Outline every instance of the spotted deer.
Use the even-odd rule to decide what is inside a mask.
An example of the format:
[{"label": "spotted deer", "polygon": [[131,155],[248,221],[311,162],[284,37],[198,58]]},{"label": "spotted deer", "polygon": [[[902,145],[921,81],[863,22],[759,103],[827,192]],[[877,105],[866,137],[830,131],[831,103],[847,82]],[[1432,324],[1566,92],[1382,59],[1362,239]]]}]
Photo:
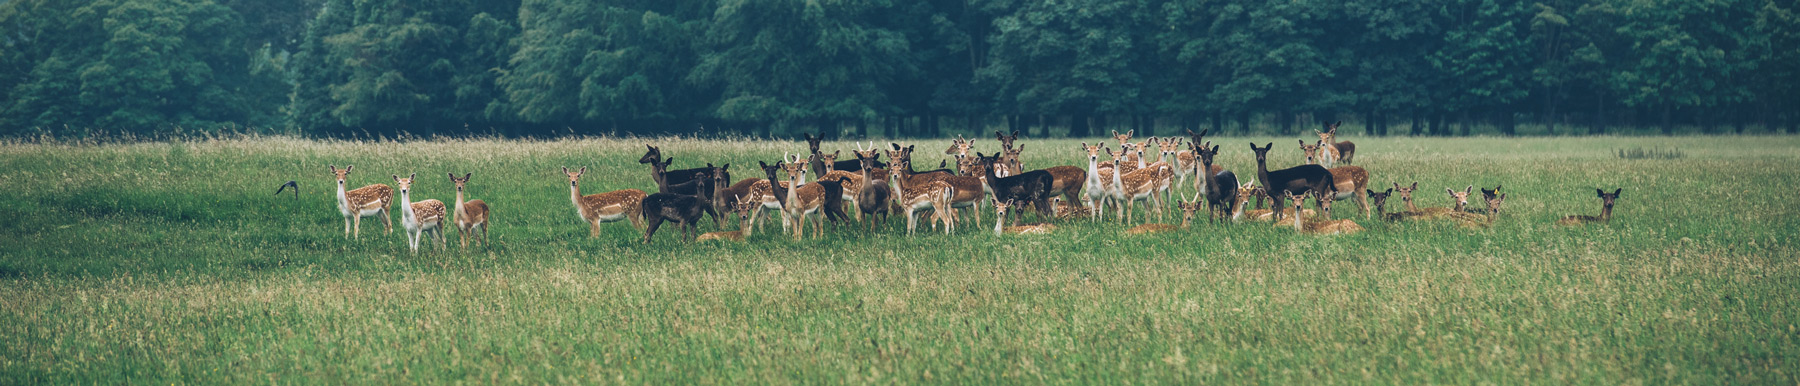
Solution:
[{"label": "spotted deer", "polygon": [[462,248],[467,249],[469,239],[475,236],[476,231],[480,232],[479,244],[484,247],[488,245],[488,232],[487,228],[489,211],[484,201],[478,199],[465,201],[465,192],[467,184],[473,173],[465,173],[465,177],[459,178],[452,173],[447,173],[456,188],[456,196],[454,210],[454,223],[457,228]]},{"label": "spotted deer", "polygon": [[1111,182],[1115,169],[1111,167],[1104,167],[1099,164],[1101,149],[1106,149],[1103,141],[1091,146],[1083,142],[1082,147],[1087,153],[1089,162],[1085,179],[1085,185],[1086,195],[1089,205],[1093,208],[1091,213],[1093,220],[1098,221],[1102,219],[1106,203],[1112,196]]},{"label": "spotted deer", "polygon": [[[851,172],[836,169],[837,158],[841,155],[841,150],[828,154],[822,153],[814,157],[822,157],[822,163],[825,173],[818,178],[819,181],[834,181],[845,180],[842,184],[842,203],[846,203],[851,208],[860,208],[860,194],[867,181],[866,177],[860,172],[861,167],[859,163],[859,171]],[[856,221],[861,221],[863,212],[854,209],[853,214]]]},{"label": "spotted deer", "polygon": [[959,160],[967,157],[972,149],[974,141],[966,139],[959,133],[957,137],[952,139],[953,143],[951,145],[945,152],[946,155],[950,155]]},{"label": "spotted deer", "polygon": [[1009,227],[1005,226],[1007,217],[1007,211],[1016,203],[1007,201],[994,200],[991,204],[995,207],[996,213],[996,224],[994,228],[994,232],[996,236],[1007,234],[1048,234],[1052,232],[1056,229],[1056,225],[1048,223],[1033,224],[1014,226]]},{"label": "spotted deer", "polygon": [[[1141,201],[1145,202],[1146,222],[1150,211],[1155,210],[1157,214],[1161,214],[1161,203],[1156,201],[1156,188],[1163,172],[1167,172],[1168,167],[1164,165],[1157,169],[1141,169],[1128,173],[1115,173],[1112,181],[1114,195],[1113,199],[1118,202],[1119,212],[1117,216],[1127,224],[1131,222],[1131,204]],[[1125,162],[1124,153],[1111,153],[1116,165]]]},{"label": "spotted deer", "polygon": [[640,212],[642,199],[648,194],[640,189],[626,189],[583,196],[579,187],[579,180],[586,170],[585,166],[572,173],[566,166],[562,168],[563,173],[567,176],[571,191],[571,199],[579,219],[590,226],[590,238],[597,238],[600,234],[599,224],[627,220],[636,228],[644,228]]},{"label": "spotted deer", "polygon": [[[685,238],[691,240],[697,238],[698,232],[696,224],[701,215],[710,215],[717,220],[723,217],[716,211],[705,194],[710,193],[692,194],[661,192],[645,196],[640,203],[640,213],[643,217],[646,225],[642,243],[649,243],[655,233],[665,221],[674,221],[682,231]],[[694,192],[711,192],[712,174],[705,172],[696,173],[692,180],[701,184]],[[711,173],[718,173],[716,169]]]},{"label": "spotted deer", "polygon": [[934,221],[940,218],[936,212],[945,211],[953,211],[953,207],[940,207],[939,204],[945,202],[956,194],[955,189],[952,185],[946,182],[933,180],[917,185],[902,186],[899,190],[899,200],[907,222],[907,232],[908,236],[914,235],[917,225],[917,215],[924,210],[934,210],[933,218],[927,220]]},{"label": "spotted deer", "polygon": [[1622,187],[1611,193],[1604,192],[1604,189],[1596,189],[1597,195],[1603,202],[1603,208],[1600,216],[1576,215],[1572,215],[1564,217],[1557,222],[1558,225],[1570,226],[1577,225],[1583,225],[1596,222],[1605,223],[1610,222],[1615,201],[1619,196],[1622,191]]},{"label": "spotted deer", "polygon": [[1273,202],[1272,207],[1277,208],[1283,208],[1282,201],[1286,196],[1277,192],[1292,191],[1297,194],[1303,194],[1313,191],[1323,191],[1333,189],[1335,185],[1334,176],[1325,168],[1318,165],[1301,165],[1279,170],[1269,170],[1267,163],[1267,153],[1273,148],[1273,144],[1269,143],[1259,148],[1252,143],[1250,146],[1255,154],[1258,166],[1258,172],[1256,179],[1263,180],[1263,187]]},{"label": "spotted deer", "polygon": [[869,216],[870,221],[865,222],[871,229],[877,224],[885,224],[888,216],[893,214],[892,204],[895,196],[894,188],[889,183],[886,178],[876,178],[874,172],[879,155],[873,148],[864,151],[858,144],[859,149],[853,153],[862,164],[861,174],[866,184],[860,189],[857,203],[859,215]]},{"label": "spotted deer", "polygon": [[1437,207],[1417,208],[1414,203],[1413,195],[1416,189],[1416,182],[1409,186],[1403,187],[1395,183],[1396,190],[1409,210],[1386,214],[1383,220],[1418,220],[1439,219],[1454,216],[1450,213],[1461,213],[1467,205],[1467,197],[1473,190],[1472,185],[1461,192],[1446,188],[1447,193],[1451,196],[1454,204],[1452,208]]},{"label": "spotted deer", "polygon": [[1486,205],[1486,209],[1482,214],[1462,213],[1456,213],[1459,215],[1457,219],[1463,227],[1474,228],[1483,228],[1492,226],[1500,213],[1502,204],[1506,197],[1506,194],[1500,193],[1497,186],[1495,190],[1482,189],[1483,195],[1483,200]]},{"label": "spotted deer", "polygon": [[784,216],[788,217],[793,224],[793,233],[795,241],[803,238],[807,216],[815,216],[815,225],[814,238],[822,237],[825,219],[822,209],[825,202],[825,185],[806,183],[805,176],[808,171],[807,165],[797,154],[789,161],[784,153],[785,163],[782,167],[788,176],[788,181],[791,188],[786,189],[786,195],[782,203]]},{"label": "spotted deer", "polygon": [[393,189],[383,184],[374,184],[347,191],[347,177],[354,166],[352,165],[340,170],[329,164],[330,169],[336,178],[338,208],[345,221],[345,233],[347,238],[360,239],[360,218],[379,215],[382,219],[387,233],[391,235],[392,223],[388,211],[392,201]]},{"label": "spotted deer", "polygon": [[[970,208],[974,223],[980,223],[982,209],[981,204],[985,197],[985,184],[980,177],[962,176],[936,172],[914,173],[910,157],[911,146],[900,148],[896,145],[896,152],[891,152],[893,184],[897,192],[906,192],[913,187],[922,186],[932,181],[943,181],[953,186],[955,195],[953,202],[954,208]],[[902,207],[908,206],[902,202]],[[909,197],[903,194],[902,198]]]},{"label": "spotted deer", "polygon": [[444,249],[446,240],[441,223],[445,216],[445,206],[441,201],[434,199],[428,199],[418,202],[410,202],[410,187],[416,177],[416,172],[407,178],[401,178],[396,175],[392,176],[396,182],[401,196],[401,222],[407,235],[412,252],[416,255],[421,239],[425,233],[429,232],[435,235],[439,242],[439,250]]},{"label": "spotted deer", "polygon": [[[1326,170],[1332,175],[1332,180],[1337,194],[1330,198],[1334,200],[1353,199],[1365,213],[1365,219],[1373,218],[1373,214],[1365,197],[1361,192],[1369,189],[1369,173],[1363,168],[1356,166],[1346,165],[1344,166],[1330,167]],[[1320,160],[1319,154],[1321,150],[1330,147],[1322,143],[1308,145],[1300,140],[1300,145],[1305,153],[1308,164],[1318,164]]]},{"label": "spotted deer", "polygon": [[1324,164],[1327,167],[1331,167],[1339,162],[1347,164],[1352,163],[1352,159],[1355,152],[1355,144],[1349,141],[1337,141],[1337,131],[1342,122],[1338,122],[1328,125],[1328,131],[1321,131],[1315,130],[1320,139],[1320,142],[1325,145]]},{"label": "spotted deer", "polygon": [[[1329,220],[1332,200],[1322,196],[1333,192],[1324,192],[1316,191],[1310,194],[1318,201],[1324,220],[1316,221],[1308,221],[1302,216],[1292,216],[1292,223],[1276,224],[1283,227],[1291,225],[1297,232],[1311,234],[1329,235],[1358,233],[1365,229],[1351,220]],[[1290,191],[1286,195],[1293,203],[1293,211],[1300,211],[1304,200],[1309,194],[1297,194]]]}]

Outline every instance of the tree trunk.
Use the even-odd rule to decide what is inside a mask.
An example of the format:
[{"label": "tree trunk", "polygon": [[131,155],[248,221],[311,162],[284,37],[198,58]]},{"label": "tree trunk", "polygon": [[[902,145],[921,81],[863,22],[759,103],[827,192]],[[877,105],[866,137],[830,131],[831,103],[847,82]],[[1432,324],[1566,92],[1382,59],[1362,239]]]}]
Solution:
[{"label": "tree trunk", "polygon": [[1501,130],[1504,136],[1511,137],[1516,135],[1516,130],[1517,122],[1516,115],[1510,110],[1503,109],[1501,113]]},{"label": "tree trunk", "polygon": [[1279,111],[1280,116],[1279,118],[1280,130],[1279,134],[1286,135],[1290,135],[1294,133],[1293,129],[1295,121],[1293,112],[1289,109],[1284,108]]},{"label": "tree trunk", "polygon": [[855,119],[855,134],[858,139],[863,139],[868,137],[868,134],[866,118],[862,118],[858,117],[860,118]]},{"label": "tree trunk", "polygon": [[1090,129],[1089,117],[1081,114],[1072,115],[1070,122],[1070,130],[1068,134],[1069,137],[1084,138],[1092,136]]},{"label": "tree trunk", "polygon": [[1470,113],[1466,110],[1459,115],[1457,124],[1459,131],[1459,136],[1468,137],[1472,132],[1471,128]]},{"label": "tree trunk", "polygon": [[897,138],[898,134],[895,125],[895,117],[891,116],[883,116],[881,119],[885,138],[892,139]]},{"label": "tree trunk", "polygon": [[1674,126],[1672,116],[1673,104],[1666,104],[1662,106],[1661,119],[1661,124],[1663,135],[1668,136],[1672,136],[1674,133]]},{"label": "tree trunk", "polygon": [[1594,115],[1593,120],[1590,125],[1590,134],[1597,135],[1602,135],[1606,133],[1607,118],[1605,110],[1605,93],[1596,92],[1596,111]]},{"label": "tree trunk", "polygon": [[1250,135],[1252,132],[1252,126],[1253,114],[1249,111],[1240,112],[1241,134],[1244,135]]},{"label": "tree trunk", "polygon": [[1412,136],[1418,136],[1421,132],[1421,115],[1419,110],[1416,108],[1412,109],[1409,127],[1408,134]]}]

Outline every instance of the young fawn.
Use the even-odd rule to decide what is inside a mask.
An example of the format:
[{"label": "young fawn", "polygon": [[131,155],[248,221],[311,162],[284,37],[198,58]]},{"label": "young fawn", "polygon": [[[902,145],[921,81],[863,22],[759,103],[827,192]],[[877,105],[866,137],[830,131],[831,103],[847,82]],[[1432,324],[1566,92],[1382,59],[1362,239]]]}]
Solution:
[{"label": "young fawn", "polygon": [[626,189],[583,196],[579,187],[579,179],[585,172],[586,168],[582,167],[572,173],[566,166],[561,169],[567,177],[571,191],[571,199],[579,218],[590,227],[590,238],[597,238],[600,233],[599,224],[627,220],[636,228],[644,228],[641,212],[641,202],[647,195],[644,191],[636,189]]},{"label": "young fawn", "polygon": [[1604,189],[1596,189],[1597,196],[1603,200],[1603,208],[1600,216],[1574,215],[1566,216],[1557,222],[1558,225],[1580,225],[1597,222],[1610,222],[1610,220],[1615,201],[1619,196],[1622,191],[1622,187],[1611,193],[1604,192]]},{"label": "young fawn", "polygon": [[340,170],[330,165],[331,170],[335,176],[337,184],[337,198],[340,214],[344,216],[346,237],[360,238],[360,218],[377,215],[383,219],[387,234],[391,234],[392,228],[391,218],[388,214],[388,209],[392,201],[393,190],[385,184],[373,184],[353,190],[346,191],[347,185],[347,177],[352,169],[353,165]]},{"label": "young fawn", "polygon": [[447,173],[456,188],[456,195],[454,211],[454,223],[458,229],[461,247],[466,249],[470,238],[474,237],[478,229],[480,233],[479,244],[484,247],[488,245],[488,232],[487,228],[489,212],[488,208],[484,201],[478,199],[465,201],[465,195],[466,185],[473,173],[465,173],[465,177],[459,178],[452,173]]},{"label": "young fawn", "polygon": [[1012,205],[1013,207],[1016,202],[995,200],[992,203],[996,210],[996,224],[994,230],[996,236],[1007,234],[1046,234],[1050,233],[1056,229],[1055,225],[1047,223],[1024,225],[1008,227],[1005,226],[1007,216],[1007,212]]},{"label": "young fawn", "polygon": [[392,177],[397,183],[401,196],[402,224],[407,234],[412,252],[416,254],[422,237],[427,232],[433,233],[439,241],[439,250],[445,248],[445,237],[441,224],[445,214],[445,206],[441,201],[434,199],[429,199],[414,203],[410,201],[410,186],[416,177],[416,173],[406,178],[401,178],[396,175]]},{"label": "young fawn", "polygon": [[1335,194],[1331,192],[1322,192],[1316,191],[1309,194],[1297,194],[1290,191],[1285,195],[1293,201],[1293,207],[1297,212],[1302,205],[1305,198],[1310,195],[1316,199],[1325,220],[1315,221],[1306,221],[1303,216],[1292,216],[1293,220],[1292,224],[1276,224],[1280,227],[1291,226],[1298,232],[1310,234],[1332,235],[1341,234],[1351,234],[1360,232],[1365,229],[1351,220],[1329,220],[1332,200],[1326,195]]}]

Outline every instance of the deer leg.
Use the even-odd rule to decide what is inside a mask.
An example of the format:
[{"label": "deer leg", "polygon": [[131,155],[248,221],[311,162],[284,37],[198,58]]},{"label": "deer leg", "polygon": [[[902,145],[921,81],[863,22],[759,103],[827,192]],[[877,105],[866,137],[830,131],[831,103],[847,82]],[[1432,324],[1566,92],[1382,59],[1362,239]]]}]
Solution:
[{"label": "deer leg", "polygon": [[488,230],[485,222],[477,226],[481,232],[480,242],[480,246],[485,249],[489,247]]},{"label": "deer leg", "polygon": [[360,240],[360,214],[352,214],[353,222],[353,238]]},{"label": "deer leg", "polygon": [[590,238],[597,238],[600,234],[600,221],[597,219],[589,222],[590,226]]},{"label": "deer leg", "polygon": [[347,216],[343,219],[345,224],[344,232],[346,238],[350,238],[352,235],[351,230],[352,232],[352,218]]},{"label": "deer leg", "polygon": [[468,239],[471,235],[472,227],[465,227],[460,224],[458,224],[457,228],[459,236],[460,247],[463,249],[468,249]]},{"label": "deer leg", "polygon": [[912,236],[916,227],[916,223],[915,210],[909,206],[906,210],[905,215],[907,219],[907,235]]},{"label": "deer leg", "polygon": [[384,226],[386,234],[391,234],[392,230],[393,230],[391,217],[388,208],[384,207],[380,209],[379,214],[384,221]]},{"label": "deer leg", "polygon": [[643,243],[648,244],[650,241],[655,231],[659,228],[663,221],[662,217],[658,216],[654,218],[647,219],[647,225],[645,230],[645,234],[643,239]]}]

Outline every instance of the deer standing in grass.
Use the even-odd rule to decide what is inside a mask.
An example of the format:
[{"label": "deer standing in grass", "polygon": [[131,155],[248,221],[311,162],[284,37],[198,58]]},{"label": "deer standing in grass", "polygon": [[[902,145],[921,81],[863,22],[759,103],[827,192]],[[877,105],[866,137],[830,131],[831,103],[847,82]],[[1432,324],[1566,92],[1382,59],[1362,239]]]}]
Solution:
[{"label": "deer standing in grass", "polygon": [[[1149,212],[1153,210],[1160,216],[1162,212],[1160,202],[1156,202],[1157,198],[1155,194],[1159,179],[1168,168],[1165,164],[1157,169],[1146,168],[1127,173],[1115,173],[1112,182],[1114,195],[1113,199],[1118,203],[1119,210],[1118,217],[1128,225],[1131,221],[1131,204],[1141,201],[1145,203],[1146,221],[1148,221]],[[1125,162],[1124,153],[1111,154],[1115,164],[1121,164]]]},{"label": "deer standing in grass", "polygon": [[[1365,196],[1361,193],[1369,188],[1369,173],[1363,168],[1356,166],[1347,165],[1343,166],[1331,167],[1326,170],[1331,173],[1336,194],[1329,198],[1333,200],[1353,199],[1365,213],[1365,220],[1374,217]],[[1322,143],[1308,145],[1300,140],[1300,145],[1305,153],[1308,164],[1318,164],[1321,158],[1318,153],[1323,149],[1328,149],[1330,145]]]},{"label": "deer standing in grass", "polygon": [[899,190],[900,204],[904,211],[907,223],[907,235],[911,236],[915,233],[917,222],[917,215],[924,210],[934,210],[933,217],[927,221],[935,221],[941,219],[944,213],[936,213],[954,211],[953,207],[945,204],[950,202],[956,194],[955,188],[948,182],[933,180],[922,184],[902,186]]},{"label": "deer standing in grass", "polygon": [[[867,179],[861,171],[860,160],[859,164],[859,170],[854,173],[836,169],[837,157],[841,156],[841,151],[834,151],[834,153],[827,154],[821,153],[815,157],[823,158],[820,163],[825,171],[817,181],[834,181],[845,180],[842,184],[842,204],[855,205],[851,208],[860,208],[860,193],[866,184]],[[861,222],[863,213],[861,210],[853,210],[854,218]]]},{"label": "deer standing in grass", "polygon": [[[1211,187],[1236,187],[1238,183],[1235,174],[1229,171],[1224,171],[1213,173],[1214,160],[1219,150],[1219,145],[1211,148],[1199,148],[1201,182],[1202,186]],[[1210,209],[1209,221],[1230,215],[1232,211],[1232,204],[1238,201],[1238,190],[1223,188],[1200,189],[1196,194],[1196,198],[1204,196]]]},{"label": "deer standing in grass", "polygon": [[[1324,196],[1335,193],[1327,191],[1315,191],[1309,195],[1314,197],[1318,203],[1321,213],[1326,220],[1316,221],[1306,221],[1303,216],[1292,216],[1292,223],[1279,223],[1275,226],[1282,227],[1291,226],[1298,232],[1310,234],[1332,235],[1339,234],[1351,234],[1360,232],[1365,229],[1351,220],[1329,220],[1332,200]],[[1293,203],[1293,211],[1300,211],[1304,200],[1309,194],[1299,194],[1289,191],[1286,195]]]},{"label": "deer standing in grass", "polygon": [[[698,172],[692,180],[701,185],[692,190],[698,194],[671,193],[661,192],[648,195],[642,199],[640,212],[646,224],[643,243],[649,243],[654,234],[665,221],[675,221],[687,239],[692,240],[698,235],[697,222],[701,215],[708,214],[717,220],[723,217],[715,211],[706,195],[713,191],[711,186],[713,178],[708,172]],[[717,168],[712,173],[718,173]]]},{"label": "deer standing in grass", "polygon": [[[783,208],[784,216],[792,219],[794,239],[799,240],[803,238],[807,216],[815,216],[815,228],[814,237],[819,238],[823,235],[825,218],[822,208],[825,202],[825,186],[817,183],[809,184],[805,183],[805,175],[808,171],[807,166],[797,155],[782,166],[788,175],[791,188],[785,189],[787,194],[783,201]],[[788,157],[784,153],[784,160]]]},{"label": "deer standing in grass", "polygon": [[579,187],[579,179],[585,172],[586,168],[582,167],[573,173],[565,166],[561,170],[568,178],[571,191],[571,199],[579,218],[590,227],[590,238],[597,238],[600,234],[599,224],[627,220],[636,228],[644,228],[641,212],[641,202],[647,193],[638,189],[626,189],[583,196]]},{"label": "deer standing in grass", "polygon": [[[979,224],[981,220],[981,203],[985,198],[986,185],[980,177],[954,175],[950,173],[936,171],[921,173],[914,173],[910,154],[913,146],[902,148],[895,144],[896,150],[889,153],[892,161],[891,174],[897,192],[908,192],[912,187],[921,186],[932,181],[943,181],[953,186],[955,195],[953,202],[954,208],[970,208],[973,222]],[[902,198],[909,197],[902,193]],[[908,206],[902,202],[902,207]]]},{"label": "deer standing in grass", "polygon": [[1559,220],[1556,224],[1565,226],[1580,225],[1597,222],[1604,223],[1610,222],[1615,201],[1619,196],[1622,191],[1622,187],[1611,193],[1604,192],[1604,189],[1596,189],[1597,195],[1603,202],[1603,208],[1600,216],[1576,215],[1567,216]]},{"label": "deer standing in grass", "polygon": [[394,174],[393,178],[397,183],[401,198],[401,222],[407,235],[412,252],[416,254],[422,237],[427,232],[433,233],[439,241],[439,250],[444,249],[446,240],[442,227],[442,221],[445,216],[445,206],[441,201],[434,199],[429,199],[418,202],[410,202],[410,186],[416,177],[416,173],[406,178],[401,178]]},{"label": "deer standing in grass", "polygon": [[[1104,141],[1091,146],[1083,142],[1082,146],[1088,155],[1088,167],[1085,182],[1086,196],[1092,209],[1092,219],[1097,222],[1102,219],[1107,200],[1111,199],[1112,195],[1110,186],[1115,168],[1109,167],[1102,167],[1099,162],[1101,150],[1104,149]],[[1110,149],[1107,150],[1110,155]]]},{"label": "deer standing in grass", "polygon": [[879,156],[872,143],[870,148],[865,150],[858,144],[858,150],[853,153],[862,164],[862,168],[859,172],[866,184],[860,189],[857,204],[859,214],[868,216],[869,221],[864,222],[872,229],[877,224],[885,224],[888,216],[893,214],[892,205],[895,195],[894,189],[888,182],[885,176],[878,179],[874,173]]},{"label": "deer standing in grass", "polygon": [[1347,164],[1352,163],[1352,159],[1355,152],[1355,144],[1349,141],[1337,142],[1337,131],[1342,122],[1338,122],[1328,125],[1328,131],[1315,131],[1319,137],[1324,149],[1323,160],[1323,165],[1327,167],[1333,167],[1336,163],[1341,162]]},{"label": "deer standing in grass", "polygon": [[1255,154],[1258,166],[1258,172],[1257,179],[1262,180],[1264,185],[1264,191],[1269,192],[1269,196],[1273,202],[1272,208],[1283,208],[1282,201],[1286,196],[1276,192],[1291,191],[1297,194],[1304,194],[1313,191],[1324,191],[1334,189],[1335,183],[1333,175],[1324,167],[1317,165],[1302,165],[1280,170],[1269,170],[1267,164],[1267,154],[1273,147],[1272,142],[1260,148],[1253,144],[1249,144]]},{"label": "deer standing in grass", "polygon": [[1023,225],[1009,227],[1005,226],[1007,215],[1007,210],[1016,203],[1009,201],[993,200],[992,203],[996,210],[996,224],[994,230],[996,236],[1007,234],[1047,234],[1053,232],[1057,227],[1053,224],[1046,223]]},{"label": "deer standing in grass", "polygon": [[456,196],[454,210],[454,223],[457,227],[462,248],[467,249],[469,239],[475,236],[476,231],[480,231],[479,245],[488,246],[488,235],[487,228],[489,211],[485,202],[479,199],[475,200],[465,201],[465,190],[472,173],[465,173],[465,177],[459,178],[448,172],[449,179],[454,183],[456,190]]},{"label": "deer standing in grass", "polygon": [[393,190],[385,184],[373,184],[353,190],[346,191],[347,185],[347,177],[354,166],[352,165],[340,170],[333,165],[328,165],[337,179],[337,198],[340,214],[344,216],[346,237],[360,239],[360,218],[377,215],[383,219],[387,234],[391,234],[392,228],[392,220],[388,213],[389,207],[392,201]]}]

